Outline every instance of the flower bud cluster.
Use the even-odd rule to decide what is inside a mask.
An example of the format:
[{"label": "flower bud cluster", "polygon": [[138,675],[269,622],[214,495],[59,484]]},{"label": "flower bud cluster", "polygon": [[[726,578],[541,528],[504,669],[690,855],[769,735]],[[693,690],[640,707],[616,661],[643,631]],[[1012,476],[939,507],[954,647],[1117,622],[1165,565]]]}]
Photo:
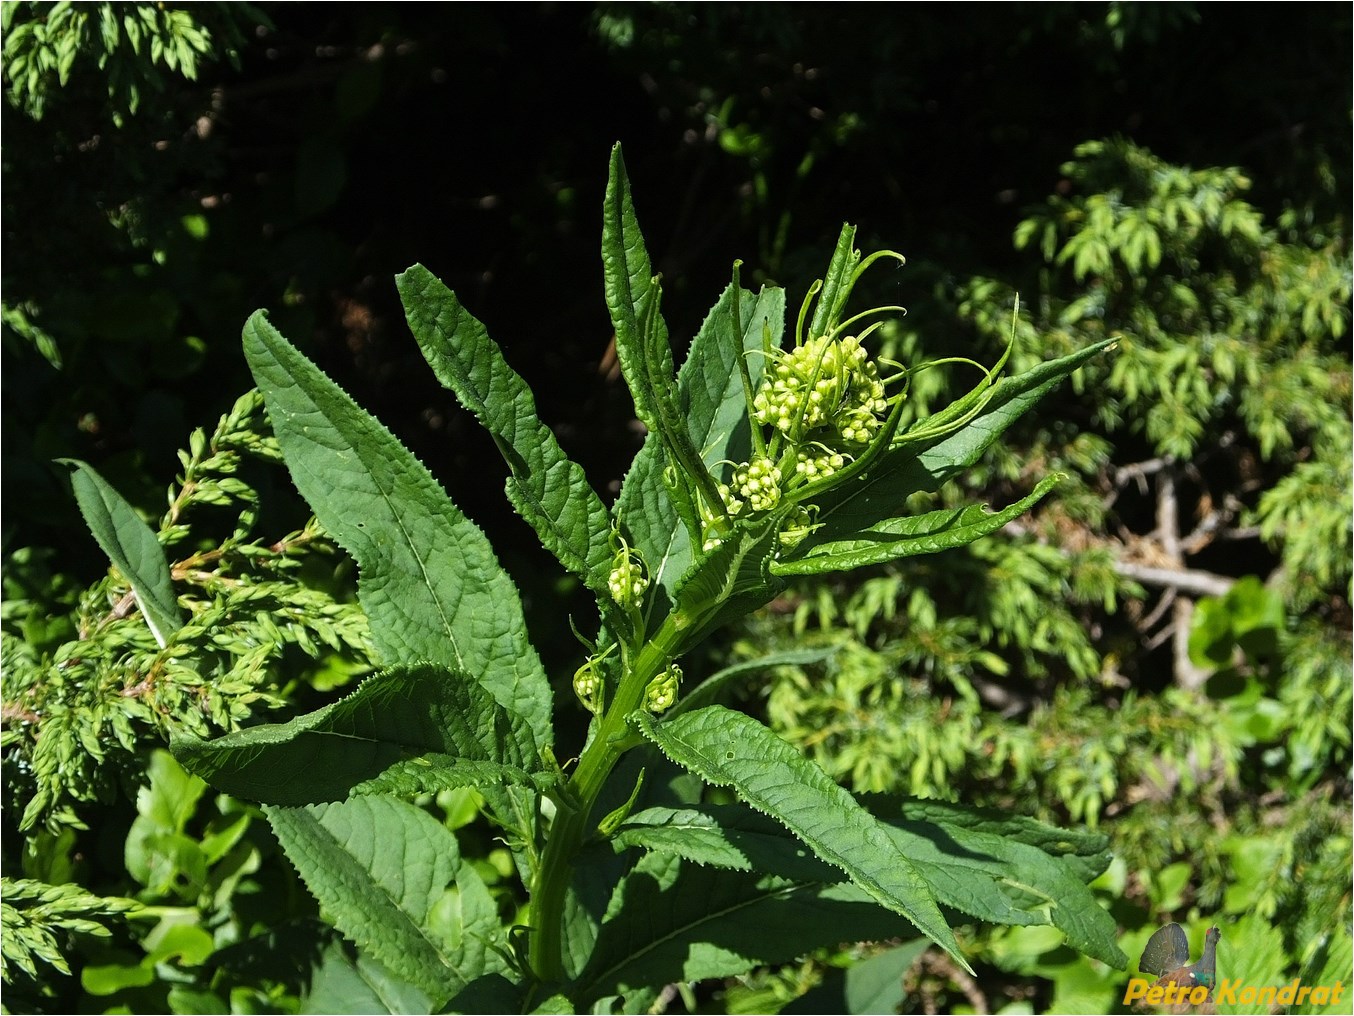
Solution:
[{"label": "flower bud cluster", "polygon": [[573,690],[583,706],[593,712],[599,711],[601,703],[601,694],[603,683],[600,661],[594,657],[586,661],[575,673],[573,680]]},{"label": "flower bud cluster", "polygon": [[794,471],[808,482],[826,478],[845,466],[848,458],[841,453],[819,447],[820,454],[813,454],[814,448],[803,448],[798,453]]},{"label": "flower bud cluster", "polygon": [[809,509],[802,504],[797,506],[788,516],[778,536],[781,547],[787,550],[793,549],[809,535],[816,527],[813,523],[813,517]]},{"label": "flower bud cluster", "polygon": [[654,677],[646,687],[644,705],[649,712],[656,714],[663,712],[676,702],[679,686],[683,673],[679,665],[672,663],[662,672]]},{"label": "flower bud cluster", "polygon": [[769,458],[754,458],[749,462],[735,466],[730,484],[719,484],[718,490],[725,503],[729,515],[736,516],[741,514],[745,506],[755,512],[768,511],[780,501],[781,470]]},{"label": "flower bud cluster", "polygon": [[643,597],[649,583],[642,559],[637,552],[624,545],[615,555],[613,566],[608,578],[608,587],[613,600],[620,606],[628,608],[636,608],[642,605]]},{"label": "flower bud cluster", "polygon": [[772,364],[753,400],[753,414],[758,423],[772,427],[793,438],[802,438],[817,430],[823,431],[822,438],[860,445],[870,442],[887,411],[883,382],[857,336],[834,337],[820,336],[780,357]]}]

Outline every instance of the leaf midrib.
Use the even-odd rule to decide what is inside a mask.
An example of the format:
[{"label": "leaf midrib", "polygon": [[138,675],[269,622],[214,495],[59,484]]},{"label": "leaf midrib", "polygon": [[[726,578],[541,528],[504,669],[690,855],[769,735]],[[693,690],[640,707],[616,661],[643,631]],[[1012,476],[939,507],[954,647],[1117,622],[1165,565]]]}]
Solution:
[{"label": "leaf midrib", "polygon": [[[368,450],[359,447],[351,448],[386,507],[388,517],[392,519],[419,568],[423,584],[429,591],[440,621],[442,630],[455,655],[457,666],[463,671],[468,670],[449,616],[432,580],[427,564],[396,506],[392,491],[387,488],[378,472],[373,469]],[[344,429],[339,422],[308,388],[288,372],[292,383],[315,409],[333,433],[343,433]],[[365,420],[359,418],[359,426],[363,423],[381,432],[392,441],[396,440],[392,432],[373,417],[366,416]],[[299,414],[288,410],[287,415],[294,428],[307,440],[315,443],[305,432],[305,425],[300,422]],[[389,573],[387,558],[378,556],[371,564],[372,572]],[[439,483],[429,474],[428,478],[451,507],[451,502]],[[323,483],[323,478],[307,466],[306,470],[314,481]],[[274,349],[270,348],[275,363],[282,367]],[[302,356],[299,352],[293,351],[298,358]]]},{"label": "leaf midrib", "polygon": [[673,927],[670,931],[654,939],[638,950],[629,954],[621,960],[600,971],[585,983],[585,990],[589,992],[616,973],[640,961],[645,956],[667,943],[681,938],[684,933],[710,922],[728,916],[748,907],[786,897],[803,889],[815,887],[826,883],[795,883],[776,890],[767,890],[755,897],[712,911],[707,911],[698,918]]}]

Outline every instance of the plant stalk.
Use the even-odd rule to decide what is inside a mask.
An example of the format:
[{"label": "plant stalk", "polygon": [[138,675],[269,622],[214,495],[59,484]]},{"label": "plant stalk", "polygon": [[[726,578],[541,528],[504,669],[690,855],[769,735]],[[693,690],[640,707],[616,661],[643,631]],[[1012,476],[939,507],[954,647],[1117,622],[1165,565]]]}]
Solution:
[{"label": "plant stalk", "polygon": [[671,663],[688,626],[678,624],[676,612],[668,616],[650,641],[644,644],[624,674],[594,737],[584,751],[566,789],[567,804],[559,809],[547,837],[531,891],[531,932],[529,954],[531,968],[542,983],[550,984],[563,980],[563,929],[564,905],[576,857],[591,827],[591,812],[605,782],[628,745],[631,733],[627,718],[640,707],[648,683]]}]

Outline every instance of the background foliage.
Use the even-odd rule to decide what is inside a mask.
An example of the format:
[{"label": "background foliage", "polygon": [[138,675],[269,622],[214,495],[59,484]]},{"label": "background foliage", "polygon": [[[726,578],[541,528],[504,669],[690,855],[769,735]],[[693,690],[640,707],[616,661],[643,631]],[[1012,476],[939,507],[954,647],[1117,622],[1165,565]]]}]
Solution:
[{"label": "background foliage", "polygon": [[[1021,293],[1016,370],[1114,334],[1122,341],[984,461],[975,492],[1007,504],[1053,468],[1071,475],[1052,500],[998,538],[840,583],[800,584],[710,654],[709,668],[775,647],[836,647],[824,662],[788,669],[744,701],[856,791],[905,791],[1104,828],[1119,857],[1099,885],[1132,956],[1161,921],[1224,926],[1219,969],[1263,983],[1350,975],[1350,69],[1348,12],[1315,6],[1003,5],[959,30],[942,9],[906,5],[883,16],[834,7],[644,4],[450,8],[17,3],[4,6],[3,513],[4,978],[10,1011],[332,1011],[337,1000],[306,992],[343,954],[251,806],[212,795],[157,750],[171,726],[211,732],[312,707],[364,669],[369,649],[349,570],[287,489],[238,348],[241,322],[258,305],[416,452],[488,531],[524,592],[533,637],[554,676],[572,674],[577,647],[553,605],[575,592],[500,505],[494,450],[419,366],[390,278],[420,259],[494,327],[569,454],[610,492],[641,440],[611,353],[595,252],[605,153],[622,138],[675,335],[689,335],[737,256],[752,277],[802,289],[846,219],[862,223],[859,246],[902,249],[909,266],[869,280],[910,314],[881,339],[901,362],[958,353],[991,363]],[[670,1005],[765,1012],[811,989],[880,1009],[1108,1010],[1126,976],[1075,956],[1040,929],[974,930],[979,981],[907,944],[863,963],[848,952],[664,996]],[[162,653],[80,520],[58,457],[87,459],[138,505],[169,550],[181,603],[204,633],[191,667]],[[430,801],[510,918],[516,877],[467,791]],[[917,412],[965,385],[962,375],[928,372],[912,388]]]}]

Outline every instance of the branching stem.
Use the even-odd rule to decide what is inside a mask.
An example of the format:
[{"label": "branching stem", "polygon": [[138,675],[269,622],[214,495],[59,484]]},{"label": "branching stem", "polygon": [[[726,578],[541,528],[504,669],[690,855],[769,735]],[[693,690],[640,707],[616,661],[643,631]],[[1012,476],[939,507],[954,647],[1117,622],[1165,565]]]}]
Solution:
[{"label": "branching stem", "polygon": [[538,979],[547,984],[562,980],[564,973],[562,952],[564,904],[576,857],[591,829],[591,813],[604,784],[621,756],[636,743],[627,718],[640,707],[649,681],[668,666],[675,657],[686,630],[678,625],[678,614],[673,613],[627,663],[618,686],[594,736],[583,753],[565,791],[569,805],[560,809],[550,830],[532,886],[529,961]]}]

